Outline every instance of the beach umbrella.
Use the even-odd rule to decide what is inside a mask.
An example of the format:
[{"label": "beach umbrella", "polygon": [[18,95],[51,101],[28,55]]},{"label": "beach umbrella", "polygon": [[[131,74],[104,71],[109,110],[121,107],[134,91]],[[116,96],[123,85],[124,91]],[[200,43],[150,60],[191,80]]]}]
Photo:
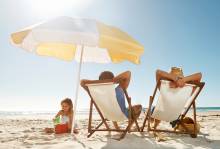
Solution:
[{"label": "beach umbrella", "polygon": [[142,45],[141,45],[130,36],[126,33],[116,27],[110,26],[98,21],[90,19],[75,18],[67,17],[59,17],[54,19],[36,24],[11,34],[11,40],[13,45],[42,56],[50,56],[55,57],[59,59],[68,61],[75,60],[79,63],[77,78],[75,95],[74,102],[74,106],[73,121],[71,133],[73,132],[75,119],[75,115],[77,104],[80,77],[81,67],[83,62],[111,63],[118,63],[126,60],[134,63],[138,65],[140,61],[140,57],[142,54],[144,49]]}]

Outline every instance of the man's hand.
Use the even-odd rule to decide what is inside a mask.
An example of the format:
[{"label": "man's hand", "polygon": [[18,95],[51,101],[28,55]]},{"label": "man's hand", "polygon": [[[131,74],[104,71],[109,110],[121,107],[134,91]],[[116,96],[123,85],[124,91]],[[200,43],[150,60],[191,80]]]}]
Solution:
[{"label": "man's hand", "polygon": [[85,86],[85,81],[87,80],[83,79],[80,81],[80,85],[83,86]]},{"label": "man's hand", "polygon": [[180,87],[184,87],[185,86],[185,82],[184,79],[178,79],[176,82],[177,86]]},{"label": "man's hand", "polygon": [[130,81],[131,76],[131,72],[129,71],[125,71],[127,72],[124,72],[120,74],[113,79],[113,81],[120,84],[120,85],[123,89],[127,89]]}]

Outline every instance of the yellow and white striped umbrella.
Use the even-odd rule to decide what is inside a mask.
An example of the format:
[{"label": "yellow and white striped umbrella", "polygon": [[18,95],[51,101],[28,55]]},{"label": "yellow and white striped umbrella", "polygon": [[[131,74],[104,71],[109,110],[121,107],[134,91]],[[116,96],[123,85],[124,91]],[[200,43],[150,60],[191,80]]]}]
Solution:
[{"label": "yellow and white striped umbrella", "polygon": [[[87,19],[75,19],[68,17],[59,17],[54,19],[28,27],[20,31],[11,34],[11,40],[13,44],[28,51],[33,52],[39,55],[56,57],[60,59],[69,61],[74,59],[79,62],[79,68],[77,78],[74,106],[74,112],[76,111],[78,95],[80,76],[82,62],[88,62],[107,63],[111,62],[116,63],[121,62],[126,60],[132,62],[136,64],[140,64],[140,57],[143,53],[144,47],[127,34],[119,29],[115,27],[104,24],[95,20]],[[73,124],[72,131],[73,133],[75,118],[75,112],[73,115]]]},{"label": "yellow and white striped umbrella", "polygon": [[65,60],[70,60],[74,59],[80,62],[80,56],[81,48],[76,48],[80,45],[84,45],[83,53],[82,62],[90,62],[107,63],[111,62],[115,63],[124,61],[125,60],[138,64],[141,56],[143,52],[143,46],[141,45],[126,33],[115,27],[109,26],[95,20],[87,19],[75,19],[68,17],[59,17],[52,20],[35,25],[22,30],[11,34],[11,39],[13,44],[29,51],[34,52],[39,55],[50,56]]}]

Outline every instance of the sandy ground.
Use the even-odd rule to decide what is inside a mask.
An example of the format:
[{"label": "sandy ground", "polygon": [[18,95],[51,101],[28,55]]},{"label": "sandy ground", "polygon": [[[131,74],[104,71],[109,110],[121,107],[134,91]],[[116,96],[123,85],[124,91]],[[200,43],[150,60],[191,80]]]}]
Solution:
[{"label": "sandy ground", "polygon": [[[70,134],[63,134],[59,135],[51,134],[45,134],[42,130],[46,127],[53,127],[53,124],[51,120],[52,115],[42,115],[4,116],[0,116],[0,149],[14,149],[27,148],[46,149],[73,148],[79,149],[84,148],[93,149],[104,148],[102,149],[119,148],[123,149],[127,148],[134,149],[150,148],[148,149],[155,148],[172,149],[176,148],[180,149],[197,148],[197,149],[208,148],[220,149],[220,112],[198,112],[197,115],[197,119],[201,126],[201,131],[197,138],[192,138],[188,135],[172,134],[164,133],[160,134],[167,140],[165,141],[158,142],[152,133],[147,133],[145,127],[145,132],[142,133],[134,132],[127,134],[123,140],[119,141],[115,140],[120,134],[116,133],[100,132],[96,132],[89,138],[87,138],[87,133],[88,115],[78,115],[77,122],[80,129],[80,133],[74,136]],[[166,123],[162,123],[160,127],[170,127],[170,125]],[[98,116],[95,116],[94,125],[101,121],[98,120]],[[139,121],[140,125],[142,125],[143,121],[143,113]],[[125,122],[123,125],[125,126]]]}]

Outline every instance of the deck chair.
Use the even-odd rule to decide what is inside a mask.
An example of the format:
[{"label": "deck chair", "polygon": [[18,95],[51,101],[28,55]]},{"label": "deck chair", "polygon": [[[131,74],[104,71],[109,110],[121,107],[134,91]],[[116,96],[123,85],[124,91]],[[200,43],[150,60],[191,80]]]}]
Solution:
[{"label": "deck chair", "polygon": [[[93,83],[86,84],[87,88],[85,88],[85,89],[89,95],[91,100],[90,101],[89,121],[88,124],[88,133],[89,133],[87,137],[89,137],[96,131],[110,131],[123,132],[118,140],[123,139],[127,132],[131,131],[131,127],[135,122],[138,131],[140,131],[140,129],[137,122],[137,119],[132,119],[131,104],[131,99],[128,95],[127,91],[125,89],[124,92],[125,98],[127,99],[128,107],[130,112],[129,113],[129,118],[127,118],[121,110],[116,98],[115,87],[116,84],[111,81],[103,81],[97,80],[99,81],[93,81]],[[109,123],[108,125],[107,121],[114,121],[119,122],[124,121],[128,119],[128,124],[126,128],[122,129],[110,128]],[[101,118],[102,122],[95,127],[92,127],[92,120],[93,104]],[[105,128],[103,129],[99,128],[104,124]]]},{"label": "deck chair", "polygon": [[[170,81],[168,80],[159,80],[156,86],[154,91],[153,96],[150,96],[149,104],[149,108],[146,116],[143,123],[142,129],[141,131],[143,132],[147,119],[148,119],[148,131],[161,132],[179,133],[183,133],[190,134],[191,137],[197,137],[196,128],[196,106],[195,101],[197,97],[200,93],[205,84],[204,82],[190,82],[186,84],[183,88],[170,88],[169,85]],[[182,131],[177,131],[176,129],[170,130],[155,129],[151,127],[150,122],[151,118],[157,119],[162,121],[171,122],[177,120],[177,126],[180,125],[182,126],[184,130]],[[193,132],[188,130],[187,128],[182,121],[191,107],[193,108],[193,112],[194,126]],[[160,92],[159,98],[156,103],[156,105],[154,108],[153,112],[151,112],[153,102],[158,91]]]}]

